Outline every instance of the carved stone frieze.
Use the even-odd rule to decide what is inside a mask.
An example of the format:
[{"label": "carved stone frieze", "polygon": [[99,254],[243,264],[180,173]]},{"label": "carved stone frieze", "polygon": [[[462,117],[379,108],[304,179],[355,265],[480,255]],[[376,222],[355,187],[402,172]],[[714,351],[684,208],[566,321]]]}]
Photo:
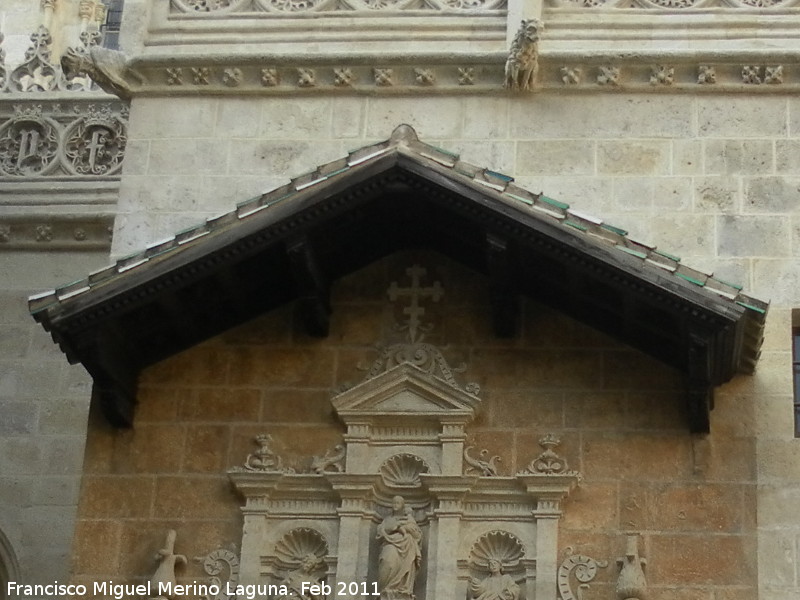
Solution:
[{"label": "carved stone frieze", "polygon": [[84,102],[54,102],[36,103],[28,101],[13,105],[13,114],[4,114],[0,106],[0,180],[37,177],[89,177],[118,175],[125,154],[128,111],[127,107],[117,102],[99,104]]},{"label": "carved stone frieze", "polygon": [[650,78],[650,85],[672,85],[674,81],[674,67],[669,67],[661,65],[657,65],[652,67]]},{"label": "carved stone frieze", "polygon": [[798,5],[798,0],[550,0],[551,5],[561,8],[565,7],[591,9],[653,9],[683,11],[689,12],[693,10],[714,8],[737,9],[773,9],[794,7]]},{"label": "carved stone frieze", "polygon": [[373,11],[390,12],[425,9],[431,11],[456,13],[468,11],[475,12],[498,10],[506,5],[505,0],[427,0],[424,4],[419,0],[171,0],[171,10],[175,13],[191,13],[201,16],[206,15],[211,16],[215,13],[250,12],[265,14],[276,13]]},{"label": "carved stone frieze", "polygon": [[576,67],[576,68],[565,67],[560,68],[561,81],[566,85],[578,85],[581,81],[581,69]]},{"label": "carved stone frieze", "polygon": [[604,86],[610,86],[615,87],[619,85],[620,81],[620,75],[621,73],[619,68],[614,66],[603,66],[599,67],[596,80],[599,85]]}]

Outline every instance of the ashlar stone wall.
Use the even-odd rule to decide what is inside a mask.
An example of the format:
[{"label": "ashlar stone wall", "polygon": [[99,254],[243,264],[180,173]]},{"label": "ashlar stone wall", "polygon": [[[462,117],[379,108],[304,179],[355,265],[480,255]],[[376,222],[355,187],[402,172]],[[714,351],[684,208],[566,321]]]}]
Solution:
[{"label": "ashlar stone wall", "polygon": [[[610,414],[648,415],[651,411],[608,408],[627,399],[606,397],[596,410],[578,411],[574,402],[564,403],[562,426],[581,430],[581,419],[605,419],[605,430],[581,432],[581,445],[570,450],[590,478],[575,498],[563,525],[606,554],[621,551],[619,532],[628,528],[661,533],[647,538],[654,584],[668,586],[686,579],[688,598],[713,598],[707,582],[735,587],[714,589],[715,598],[754,598],[753,558],[757,556],[759,597],[772,600],[800,593],[797,565],[800,522],[791,506],[800,489],[798,446],[792,435],[790,311],[798,303],[798,241],[800,100],[779,94],[560,94],[547,92],[526,96],[347,97],[323,95],[288,98],[137,98],[132,103],[129,142],[112,253],[121,256],[215,214],[366,143],[387,137],[398,123],[411,123],[423,140],[462,153],[462,158],[515,176],[519,182],[620,227],[693,265],[744,285],[750,294],[772,302],[762,356],[755,377],[740,377],[718,390],[710,439],[694,444],[687,436],[624,433],[627,427]],[[239,354],[222,359],[237,383],[257,382],[250,411],[266,421],[273,417],[266,407],[281,397],[280,419],[291,419],[296,392],[271,395],[260,389],[262,377],[315,382],[311,405],[324,409],[326,389],[354,372],[355,358],[343,361],[340,350],[316,354],[321,345],[304,342],[294,349],[260,350],[249,358],[245,376]],[[254,428],[232,440],[228,454],[199,452],[196,459],[177,458],[195,429],[177,390],[173,401],[157,403],[179,415],[178,436],[164,435],[159,447],[145,443],[131,455],[138,461],[166,460],[156,471],[190,469],[208,459],[214,464],[209,484],[220,494],[220,466],[240,462]],[[183,381],[219,383],[215,363],[220,339],[170,363]],[[619,377],[646,399],[672,393],[666,383],[638,382],[642,368],[611,369],[605,356],[597,364],[604,377]],[[366,346],[376,340],[367,315],[339,308],[335,319],[342,344],[353,336]],[[182,514],[175,490],[151,475],[151,497],[176,507],[178,518],[159,508],[162,524],[179,524]],[[112,461],[111,447],[127,439],[142,439],[149,427],[176,427],[146,423],[148,410],[144,401],[135,432],[105,437],[105,462]],[[664,443],[654,457],[673,457],[661,466],[671,475],[647,480],[661,469],[644,469],[632,458],[654,444]],[[122,523],[115,513],[98,526],[111,528],[126,560],[144,561],[128,552]],[[218,495],[194,493],[188,502],[205,502],[206,508],[192,514],[212,515],[223,504]],[[490,377],[493,353],[474,349],[470,363]],[[234,510],[226,503],[220,527],[230,533]],[[666,498],[695,509],[664,511]],[[145,563],[120,571],[130,576],[146,573]],[[759,508],[726,516],[725,508],[754,506]],[[317,420],[334,436],[336,425],[320,415]],[[726,544],[744,551],[740,557],[719,550]],[[701,544],[687,552],[683,535]],[[77,574],[88,567],[78,551]],[[188,475],[180,475],[168,485],[179,487]],[[279,333],[281,317],[267,317]],[[590,523],[602,524],[599,542]],[[97,572],[115,573],[116,561]],[[757,515],[758,535],[740,533],[754,527]],[[113,553],[102,553],[103,560],[117,561]],[[136,544],[156,544],[149,536]]]},{"label": "ashlar stone wall", "polygon": [[[359,382],[366,374],[358,367],[378,357],[374,344],[396,338],[395,324],[403,320],[402,305],[387,301],[387,290],[392,280],[404,285],[405,269],[413,263],[427,267],[426,282],[441,281],[445,295],[439,303],[425,302],[425,320],[434,326],[425,341],[438,345],[453,366],[463,362],[468,368],[456,377],[481,385],[482,412],[468,428],[467,444],[500,456],[500,474],[516,474],[542,451],[538,439],[551,432],[563,439],[558,451],[586,478],[565,502],[560,538],[561,558],[572,552],[612,561],[592,583],[592,597],[612,598],[617,574],[614,559],[624,553],[626,533],[641,533],[640,551],[647,557],[651,599],[749,600],[757,596],[756,465],[754,432],[740,430],[737,402],[723,397],[714,413],[713,434],[704,440],[691,437],[682,407],[682,377],[655,361],[542,305],[526,302],[522,334],[514,340],[498,340],[491,332],[488,281],[441,256],[417,251],[396,254],[335,283],[330,337],[320,341],[296,332],[291,306],[273,312],[148,369],[143,375],[135,425],[131,431],[113,431],[98,418],[90,425],[74,552],[74,578],[81,582],[113,579],[118,582],[139,582],[153,574],[153,557],[169,528],[177,530],[176,552],[193,558],[241,540],[240,503],[224,471],[244,462],[258,433],[269,433],[285,464],[303,469],[312,455],[320,455],[341,441],[344,426],[336,420],[329,399],[340,384]],[[200,565],[191,562],[177,573],[182,581],[204,581]]]}]

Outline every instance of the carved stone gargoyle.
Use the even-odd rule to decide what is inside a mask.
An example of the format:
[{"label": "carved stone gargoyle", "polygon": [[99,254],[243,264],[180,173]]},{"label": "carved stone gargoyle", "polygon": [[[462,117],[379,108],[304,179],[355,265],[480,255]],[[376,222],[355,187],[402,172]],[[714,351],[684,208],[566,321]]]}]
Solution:
[{"label": "carved stone gargoyle", "polygon": [[128,61],[126,55],[120,51],[94,46],[88,49],[81,48],[68,48],[61,58],[61,66],[65,77],[70,78],[80,75],[87,75],[105,91],[127,101],[133,96],[130,81],[142,82],[141,77],[133,72],[128,66]]}]

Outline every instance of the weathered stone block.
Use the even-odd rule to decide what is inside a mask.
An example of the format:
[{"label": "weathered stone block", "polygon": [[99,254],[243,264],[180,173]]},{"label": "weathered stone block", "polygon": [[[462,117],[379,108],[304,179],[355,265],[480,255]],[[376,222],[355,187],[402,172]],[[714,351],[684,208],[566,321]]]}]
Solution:
[{"label": "weathered stone block", "polygon": [[676,440],[674,435],[631,433],[600,433],[594,434],[586,433],[583,437],[582,463],[591,466],[592,479],[663,481],[688,478],[692,471],[691,446],[688,440]]},{"label": "weathered stone block", "polygon": [[367,101],[361,98],[340,97],[338,98],[333,98],[331,107],[332,113],[332,136],[335,138],[358,138],[363,137],[365,126],[365,118],[367,107]]},{"label": "weathered stone block", "polygon": [[326,387],[334,385],[333,376],[334,354],[330,349],[319,347],[287,348],[268,347],[250,348],[231,348],[230,380],[233,385],[263,385],[315,387]]},{"label": "weathered stone block", "polygon": [[[754,296],[767,299],[780,306],[789,307],[796,305],[797,301],[797,291],[800,285],[800,267],[796,260],[763,258],[753,260],[753,278],[751,292]],[[775,385],[780,383],[780,378],[774,381]]]},{"label": "weathered stone block", "polygon": [[721,535],[711,536],[700,534],[686,534],[684,535],[650,535],[648,562],[648,582],[653,585],[681,583],[691,585],[707,584],[724,586],[749,584],[756,571],[756,547],[755,536],[733,535]]},{"label": "weathered stone block", "polygon": [[800,178],[776,176],[778,177],[757,177],[749,178],[744,181],[744,199],[743,212],[794,213],[800,206]]},{"label": "weathered stone block", "polygon": [[153,516],[158,519],[209,519],[236,518],[238,511],[238,501],[224,476],[211,477],[199,476],[162,476],[157,478],[153,508]]},{"label": "weathered stone block", "polygon": [[218,171],[225,165],[224,169],[228,172],[229,150],[230,142],[207,139],[171,139],[155,139],[151,141],[148,168],[148,175],[182,175],[195,176],[199,173]]},{"label": "weathered stone block", "polygon": [[598,142],[597,149],[597,169],[599,174],[616,175],[668,175],[671,170],[671,152],[670,141],[648,140],[626,141],[612,140]]},{"label": "weathered stone block", "polygon": [[674,211],[682,211],[689,210],[693,204],[694,196],[691,179],[686,177],[660,177],[653,180],[653,204],[656,212],[665,210]]},{"label": "weathered stone block", "polygon": [[717,217],[717,251],[718,255],[745,257],[765,256],[778,257],[791,255],[791,230],[790,223],[783,217],[773,216],[738,216],[727,215]]},{"label": "weathered stone block", "polygon": [[76,524],[75,542],[72,553],[74,572],[89,575],[104,574],[115,575],[119,573],[120,555],[120,538],[122,527],[122,522],[115,520],[83,520],[79,519]]},{"label": "weathered stone block", "polygon": [[516,172],[522,175],[595,175],[595,154],[597,150],[596,143],[592,140],[584,140],[549,140],[521,141],[517,143]]},{"label": "weathered stone block", "polygon": [[612,139],[623,138],[682,138],[694,133],[693,116],[693,100],[688,97],[659,95],[644,95],[620,97],[608,102],[598,102],[596,97],[582,95],[568,96],[561,94],[539,94],[534,103],[528,98],[515,98],[510,101],[510,120],[518,139],[547,139],[568,138],[579,139],[587,137]]},{"label": "weathered stone block", "polygon": [[229,174],[255,175],[275,177],[294,177],[310,171],[317,166],[339,158],[345,154],[341,142],[320,140],[312,142],[306,141],[293,141],[243,140],[231,145],[229,160]]},{"label": "weathered stone block", "polygon": [[697,212],[721,213],[732,213],[737,211],[741,205],[740,179],[735,177],[720,177],[698,177],[693,179],[694,185],[695,208]]},{"label": "weathered stone block", "polygon": [[0,415],[2,415],[2,419],[0,419],[0,435],[8,436],[34,433],[38,427],[38,407],[35,403],[29,402],[22,402],[4,399],[0,399]]},{"label": "weathered stone block", "polygon": [[261,392],[255,389],[207,388],[197,390],[190,396],[185,396],[181,403],[178,415],[178,421],[201,421],[211,423],[220,423],[240,421],[249,422],[258,421],[261,408]]},{"label": "weathered stone block", "polygon": [[130,140],[149,139],[162,139],[184,138],[180,143],[186,143],[186,138],[209,137],[213,135],[217,114],[218,99],[211,97],[205,98],[184,98],[179,104],[170,98],[137,98],[131,103],[128,135]]},{"label": "weathered stone block", "polygon": [[509,138],[508,125],[508,116],[509,106],[508,99],[504,97],[482,97],[478,98],[469,97],[464,100],[464,137],[482,140],[495,139],[505,139]]},{"label": "weathered stone block", "polygon": [[749,174],[758,175],[768,175],[774,171],[774,144],[772,140],[722,140],[713,139],[705,141],[705,173],[711,175]]},{"label": "weathered stone block", "polygon": [[639,215],[634,215],[627,217],[629,221],[636,221],[652,213],[655,191],[655,179],[647,177],[621,177],[613,179],[613,206],[615,211],[626,213],[643,213]]},{"label": "weathered stone block", "polygon": [[82,499],[79,509],[79,518],[113,518],[117,519],[130,518],[144,518],[150,516],[155,485],[155,478],[148,476],[114,476],[84,476],[82,484]]},{"label": "weathered stone block", "polygon": [[259,134],[259,126],[265,102],[257,98],[220,98],[218,105],[214,130],[214,137],[222,139],[256,138]]},{"label": "weathered stone block", "polygon": [[672,140],[672,175],[692,176],[701,174],[703,171],[703,146],[701,140],[693,139],[684,139],[678,138]]},{"label": "weathered stone block", "polygon": [[787,133],[787,108],[786,99],[779,97],[749,97],[739,98],[733,104],[727,96],[701,98],[697,100],[698,132],[701,137],[734,138],[763,137],[785,137]]},{"label": "weathered stone block", "polygon": [[[285,101],[261,103],[263,111],[259,128],[259,137],[263,139],[285,140],[308,140],[325,139],[330,137],[331,111],[331,98],[302,98],[298,97]],[[310,167],[315,165],[306,165]]]},{"label": "weathered stone block", "polygon": [[187,429],[181,471],[188,473],[201,473],[216,474],[222,472],[225,467],[224,461],[225,457],[220,449],[228,446],[230,435],[230,430],[229,426],[213,425],[189,425]]},{"label": "weathered stone block", "polygon": [[612,531],[619,527],[619,498],[618,485],[614,483],[605,483],[586,481],[569,495],[568,508],[564,512],[562,519],[562,526],[571,530],[599,530]]}]

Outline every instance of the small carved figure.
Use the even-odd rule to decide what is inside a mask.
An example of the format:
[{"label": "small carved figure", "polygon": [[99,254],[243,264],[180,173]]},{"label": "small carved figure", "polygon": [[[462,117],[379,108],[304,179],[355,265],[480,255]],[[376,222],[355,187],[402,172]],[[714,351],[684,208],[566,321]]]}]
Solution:
[{"label": "small carved figure", "polygon": [[392,501],[392,512],[384,518],[377,530],[377,538],[381,543],[378,568],[378,586],[383,600],[413,600],[415,596],[413,592],[417,572],[421,564],[421,545],[422,533],[413,516],[411,508],[405,505],[405,500],[400,496],[395,496]]},{"label": "small carved figure", "polygon": [[336,472],[343,472],[344,468],[343,463],[346,453],[344,445],[338,443],[332,450],[328,450],[323,456],[316,456],[312,458],[311,469],[313,473],[321,474],[328,470],[332,470]]},{"label": "small carved figure", "polygon": [[286,577],[282,580],[280,585],[286,586],[288,594],[284,596],[280,596],[277,600],[292,600],[296,598],[302,598],[306,600],[322,600],[325,596],[312,594],[309,591],[310,586],[316,586],[321,582],[323,574],[322,569],[324,566],[324,562],[312,552],[303,557],[299,568],[288,573]]},{"label": "small carved figure", "polygon": [[244,465],[245,469],[253,471],[276,472],[283,471],[282,460],[270,447],[272,439],[269,434],[262,434],[255,437],[255,441],[259,447],[255,452],[249,454],[246,459]]},{"label": "small carved figure", "polygon": [[488,561],[489,576],[482,580],[471,578],[469,587],[471,596],[475,600],[518,600],[520,593],[520,587],[511,576],[503,573],[502,565],[500,561],[496,559],[492,559]]},{"label": "small carved figure", "polygon": [[127,66],[127,59],[124,53],[96,46],[87,49],[81,48],[68,48],[61,59],[61,64],[64,75],[69,79],[78,75],[87,75],[105,91],[124,100],[130,100],[132,92],[128,79],[134,76]]},{"label": "small carved figure", "polygon": [[541,22],[536,19],[522,20],[520,28],[512,42],[505,68],[505,76],[504,87],[517,91],[527,91],[533,89],[538,71],[538,44],[540,37],[540,33],[543,27]]},{"label": "small carved figure", "polygon": [[617,563],[620,568],[620,572],[616,587],[616,596],[617,600],[645,600],[646,594],[647,584],[643,568],[646,564],[646,559],[640,557],[638,551],[638,535],[629,535],[627,538],[626,555],[617,559]]},{"label": "small carved figure", "polygon": [[[186,564],[188,559],[183,555],[175,555],[174,549],[176,538],[176,530],[168,530],[165,546],[157,552],[155,558],[159,563],[157,568],[150,581],[151,590],[157,593],[165,589],[172,589],[176,583],[175,576],[175,567],[177,563]],[[157,595],[157,599],[171,598],[173,596],[165,595]]]},{"label": "small carved figure", "polygon": [[502,461],[501,457],[494,455],[489,460],[485,460],[489,453],[487,449],[482,449],[479,453],[480,458],[474,458],[469,455],[469,452],[474,446],[469,446],[464,449],[463,455],[464,459],[468,466],[465,470],[465,474],[470,474],[477,473],[485,477],[494,476],[498,476],[498,470],[495,463]]}]

